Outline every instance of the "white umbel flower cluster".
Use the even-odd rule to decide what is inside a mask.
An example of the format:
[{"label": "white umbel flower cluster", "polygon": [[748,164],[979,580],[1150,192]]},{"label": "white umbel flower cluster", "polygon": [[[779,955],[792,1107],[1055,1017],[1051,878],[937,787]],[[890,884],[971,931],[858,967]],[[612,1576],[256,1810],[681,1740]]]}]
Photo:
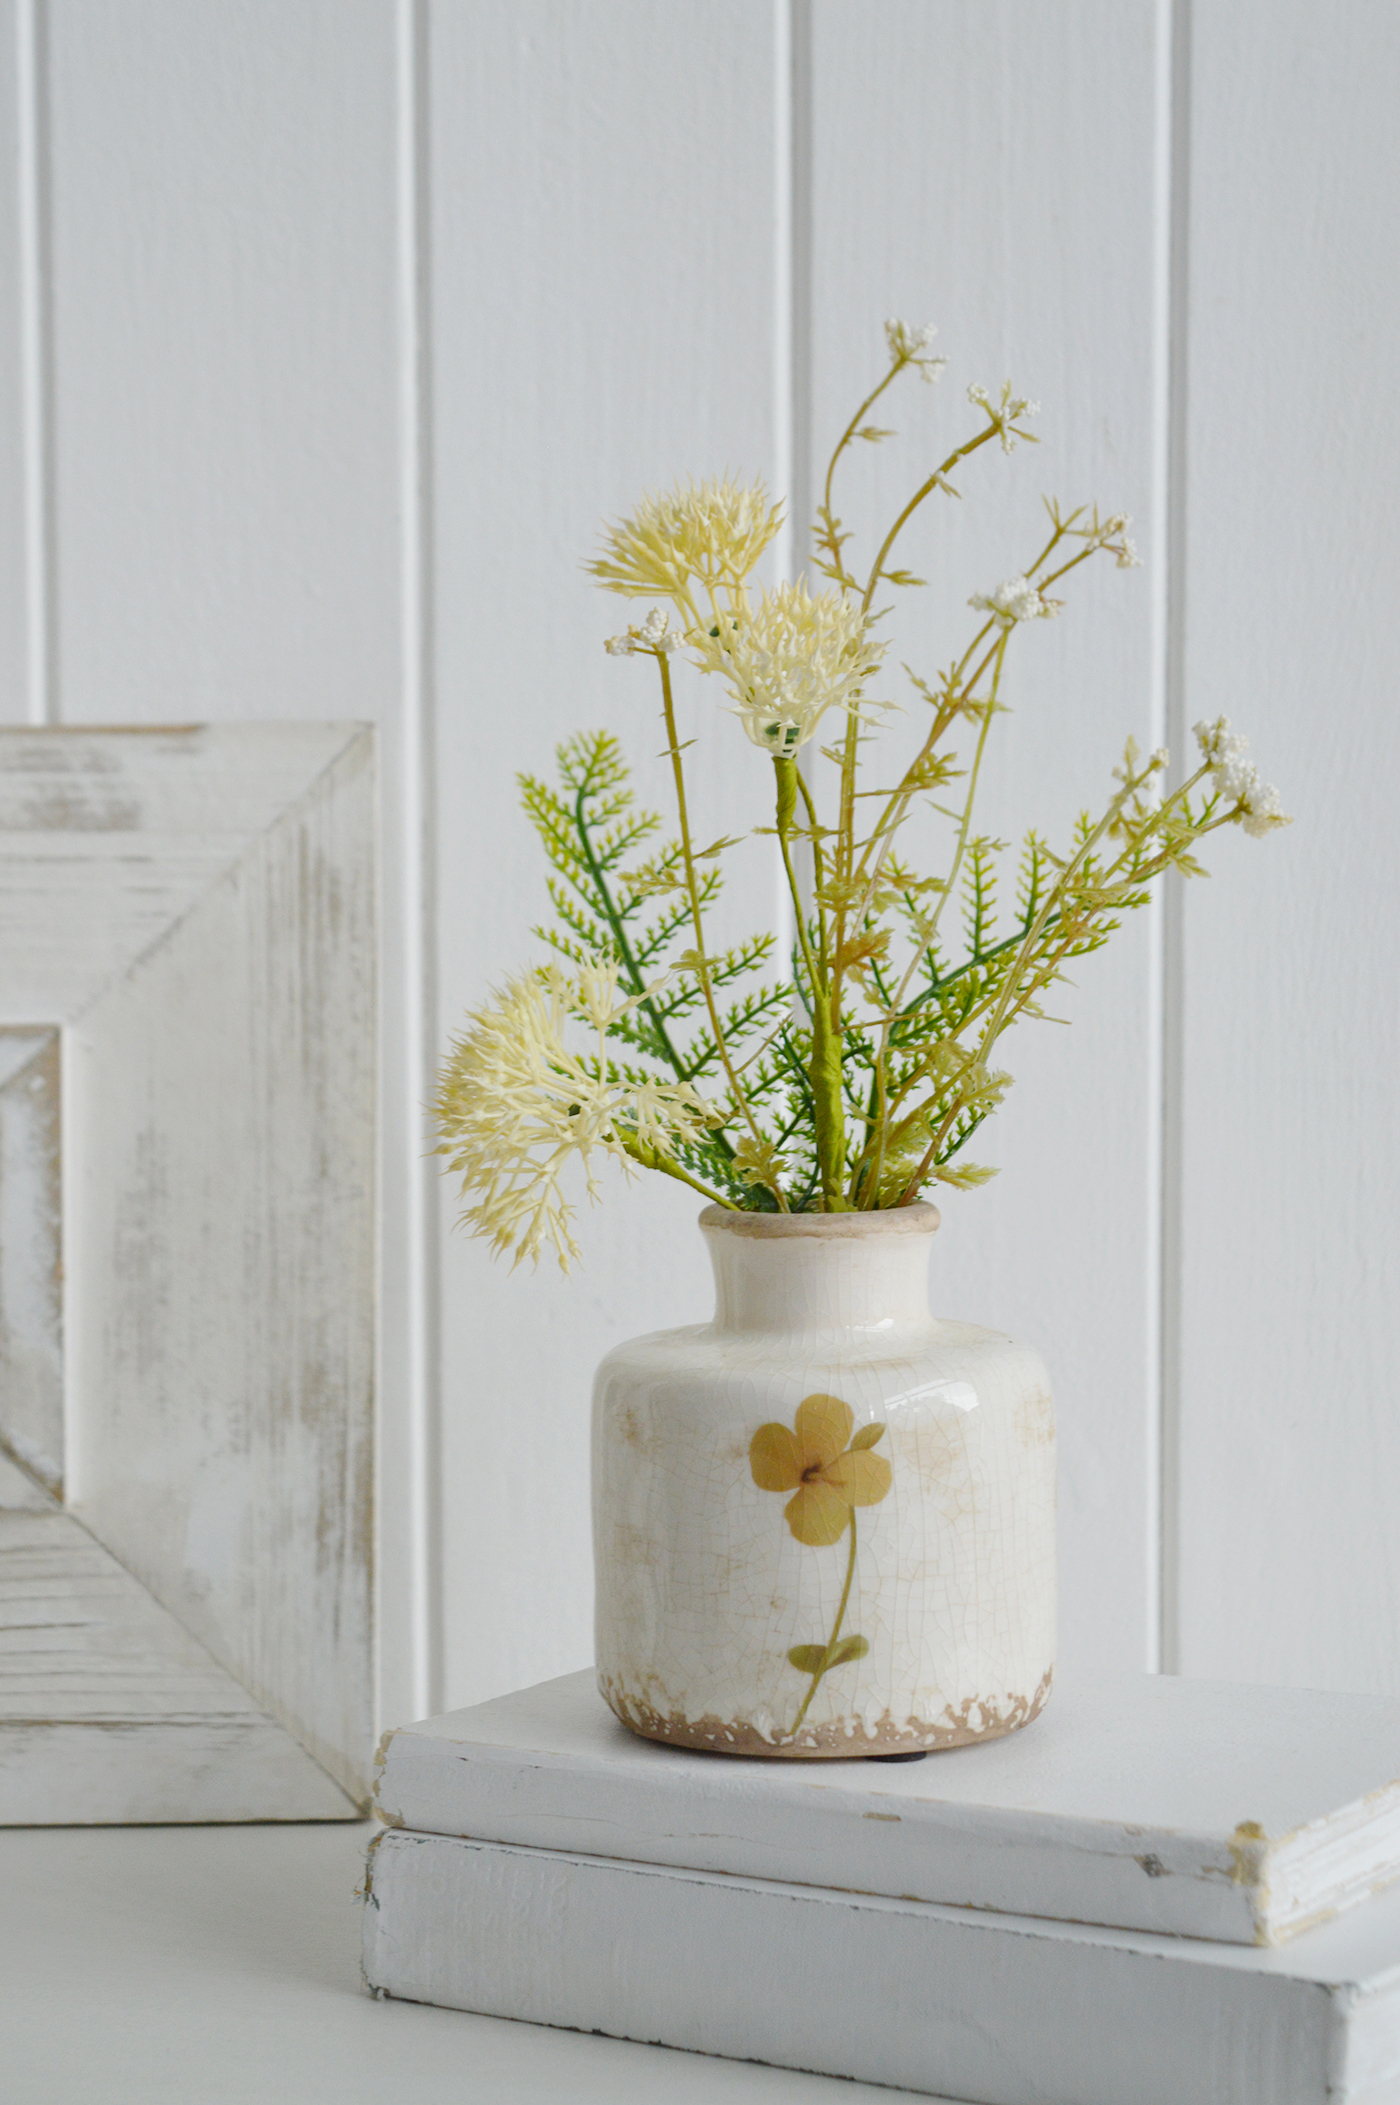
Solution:
[{"label": "white umbel flower cluster", "polygon": [[1017,439],[1025,439],[1035,443],[1035,435],[1017,428],[1020,420],[1039,414],[1040,403],[1012,395],[1012,383],[1008,380],[1003,383],[999,401],[994,402],[985,387],[975,384],[968,387],[968,400],[984,410],[998,435],[1003,452],[1009,454],[1014,450]]},{"label": "white umbel flower cluster", "polygon": [[1062,602],[1044,597],[1037,587],[1022,575],[1004,581],[990,593],[972,595],[968,603],[973,609],[990,613],[1001,626],[1008,629],[1016,623],[1039,618],[1051,618],[1060,611]]},{"label": "white umbel flower cluster", "polygon": [[931,354],[930,347],[938,332],[933,324],[917,328],[895,318],[888,318],[884,325],[891,360],[896,365],[909,364],[916,366],[925,382],[932,383],[937,380],[946,366],[948,360]]},{"label": "white umbel flower cluster", "polygon": [[1122,569],[1141,567],[1141,558],[1126,530],[1131,521],[1127,514],[1112,514],[1100,523],[1095,513],[1094,524],[1082,537],[1093,546],[1106,549],[1116,557],[1116,566]]},{"label": "white umbel flower cluster", "polygon": [[[510,980],[485,1007],[470,1014],[439,1079],[436,1112],[450,1169],[462,1178],[465,1226],[489,1239],[495,1251],[537,1261],[544,1245],[552,1246],[563,1271],[579,1253],[568,1226],[574,1212],[564,1193],[564,1178],[576,1161],[581,1166],[590,1199],[599,1193],[593,1158],[599,1153],[630,1167],[625,1139],[667,1155],[677,1143],[702,1138],[711,1120],[704,1101],[689,1083],[607,1080],[602,1047],[605,1029],[645,997],[621,998],[617,967],[605,964],[586,967],[572,980],[556,965]],[[582,1015],[599,1034],[599,1057],[586,1061],[567,1047],[564,1034],[571,1016]]]},{"label": "white umbel flower cluster", "polygon": [[685,632],[669,627],[669,615],[655,606],[640,625],[631,626],[620,634],[606,640],[604,647],[609,655],[619,656],[642,652],[659,652],[668,654],[683,645]]},{"label": "white umbel flower cluster", "polygon": [[1276,827],[1292,823],[1289,815],[1283,812],[1277,789],[1261,780],[1257,767],[1245,758],[1249,743],[1248,738],[1234,731],[1227,716],[1222,715],[1212,722],[1200,721],[1192,729],[1219,793],[1238,807],[1244,832],[1259,838]]},{"label": "white umbel flower cluster", "polygon": [[884,651],[859,608],[836,589],[809,595],[805,584],[788,584],[762,591],[752,609],[727,617],[708,632],[691,639],[702,671],[721,675],[735,698],[733,707],[752,743],[779,757],[789,757],[811,738],[828,710],[860,707],[862,686],[877,669]]}]

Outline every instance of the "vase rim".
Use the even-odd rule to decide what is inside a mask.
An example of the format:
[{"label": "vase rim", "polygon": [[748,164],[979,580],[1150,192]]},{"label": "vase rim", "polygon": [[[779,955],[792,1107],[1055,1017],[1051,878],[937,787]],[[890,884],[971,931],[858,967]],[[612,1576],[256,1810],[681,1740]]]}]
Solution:
[{"label": "vase rim", "polygon": [[741,1211],[712,1204],[702,1210],[697,1221],[703,1232],[718,1231],[764,1240],[785,1238],[856,1239],[884,1236],[932,1235],[939,1227],[941,1217],[936,1206],[920,1200],[907,1206],[878,1211],[838,1213],[762,1213]]}]

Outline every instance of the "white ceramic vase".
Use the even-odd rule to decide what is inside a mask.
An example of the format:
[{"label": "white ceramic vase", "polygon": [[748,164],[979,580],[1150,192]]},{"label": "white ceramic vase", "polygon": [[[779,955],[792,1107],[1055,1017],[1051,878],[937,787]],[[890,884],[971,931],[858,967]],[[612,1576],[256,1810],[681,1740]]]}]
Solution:
[{"label": "white ceramic vase", "polygon": [[646,1737],[723,1753],[810,1758],[905,1754],[998,1737],[1034,1719],[1051,1689],[1055,1634],[1055,1466],[1053,1400],[1039,1356],[995,1332],[929,1315],[926,1274],[937,1210],[922,1204],[881,1213],[788,1216],[707,1209],[699,1216],[717,1277],[713,1323],[645,1336],[616,1347],[598,1369],[594,1401],[593,1466],[597,1665],[602,1693],[620,1719]]}]

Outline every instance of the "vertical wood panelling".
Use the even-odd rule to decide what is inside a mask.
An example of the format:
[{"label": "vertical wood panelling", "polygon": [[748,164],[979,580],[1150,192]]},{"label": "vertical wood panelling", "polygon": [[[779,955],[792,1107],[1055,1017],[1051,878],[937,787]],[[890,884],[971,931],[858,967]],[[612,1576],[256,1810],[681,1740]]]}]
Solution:
[{"label": "vertical wood panelling", "polygon": [[439,1207],[425,1121],[429,1082],[437,1049],[432,998],[434,906],[430,775],[433,755],[431,304],[426,0],[396,0],[398,372],[402,687],[389,833],[405,845],[387,894],[393,924],[385,930],[384,956],[391,961],[395,1064],[385,1122],[383,1217],[394,1233],[381,1250],[383,1365],[392,1375],[396,1397],[387,1420],[395,1429],[396,1447],[380,1457],[386,1606],[391,1607],[394,1641],[384,1656],[385,1706],[399,1715],[431,1709],[437,1685],[441,1611],[440,1534],[437,1526]]},{"label": "vertical wood panelling", "polygon": [[1400,166],[1395,150],[1400,14],[1356,0],[1320,12],[1298,0],[1212,0],[1194,10],[1193,38],[1186,701],[1192,718],[1227,712],[1251,737],[1264,774],[1281,786],[1294,828],[1262,843],[1230,837],[1207,859],[1217,875],[1186,898],[1181,1519],[1183,1672],[1341,1688],[1400,1688],[1400,1426],[1395,1407],[1400,1271],[1395,1225],[1400,1149],[1393,1082],[1400,984],[1394,933],[1400,901],[1400,854],[1393,814],[1400,727],[1393,701],[1400,421],[1394,378]]},{"label": "vertical wood panelling", "polygon": [[[52,705],[67,722],[359,716],[380,722],[384,827],[382,1562],[385,1714],[482,1696],[590,1656],[586,1425],[591,1365],[620,1334],[704,1316],[709,1302],[689,1193],[647,1179],[581,1216],[582,1273],[508,1276],[423,1202],[423,1056],[533,945],[544,875],[512,783],[575,727],[607,724],[624,738],[648,801],[665,803],[651,668],[600,651],[632,609],[582,577],[599,518],[679,474],[729,468],[802,484],[841,413],[883,366],[883,316],[938,321],[951,368],[936,391],[910,384],[888,419],[905,437],[854,462],[839,508],[859,527],[969,415],[965,385],[1010,377],[1043,404],[1040,448],[980,455],[909,545],[935,589],[896,605],[897,658],[934,670],[963,634],[967,596],[1017,569],[1039,530],[1041,491],[1133,511],[1148,570],[1090,569],[1059,622],[1019,636],[985,822],[1012,840],[1032,821],[1062,839],[1078,802],[1105,794],[1123,737],[1161,735],[1166,462],[1184,462],[1180,693],[1187,720],[1225,708],[1249,730],[1299,823],[1275,842],[1222,841],[1183,906],[1171,1136],[1180,1191],[1178,1302],[1180,1663],[1185,1670],[1364,1686],[1393,1685],[1400,1597],[1389,1519],[1400,1461],[1386,1396],[1398,1282],[1388,1233],[1397,1167],[1385,1066],[1400,1002],[1381,932],[1400,877],[1388,827],[1391,491],[1400,450],[1390,377],[1400,27],[1385,8],[1346,0],[1323,22],[1298,0],[1195,0],[1191,79],[1177,82],[1193,180],[1170,227],[1164,28],[1188,0],[706,0],[0,0],[0,722]],[[1087,1664],[1149,1664],[1155,1623],[1160,926],[1139,915],[1064,997],[1072,1032],[1028,1025],[1005,1048],[1018,1088],[973,1152],[1004,1167],[990,1190],[945,1202],[935,1301],[1039,1344],[1054,1373],[1062,1420],[1063,1656]],[[732,834],[763,820],[768,774],[707,693],[682,696],[701,825]],[[1190,251],[1179,304],[1190,399],[1165,431],[1163,242],[1173,230]],[[756,842],[732,857],[729,926],[772,922],[773,858]],[[441,1449],[430,1403],[441,1348]]]},{"label": "vertical wood panelling", "polygon": [[[732,469],[775,477],[775,47],[771,7],[727,0],[698,9],[677,0],[527,0],[510,8],[452,0],[432,10],[430,27],[436,504],[438,882],[443,1030],[539,948],[528,932],[545,908],[543,859],[515,804],[514,769],[550,770],[553,744],[576,728],[608,725],[621,735],[650,803],[665,797],[653,668],[604,656],[601,642],[646,608],[599,594],[581,573],[601,518],[679,475]],[[508,1275],[479,1245],[451,1238],[443,1260],[443,1478],[447,1699],[456,1704],[584,1663],[592,1656],[587,1431],[592,1365],[620,1336],[709,1314],[694,1195],[648,1177],[581,1218],[584,1270],[566,1283],[550,1267]],[[736,834],[762,819],[770,769],[709,695],[688,681],[679,702],[701,829]],[[732,926],[770,926],[775,886],[766,844],[752,842],[729,858]]]},{"label": "vertical wood panelling", "polygon": [[398,683],[394,370],[394,45],[386,0],[51,0],[54,328],[61,701],[64,721],[234,716],[373,717]]},{"label": "vertical wood panelling", "polygon": [[[883,316],[938,322],[949,367],[936,390],[909,379],[879,418],[902,434],[853,461],[835,505],[848,524],[885,522],[938,457],[978,426],[965,388],[1010,378],[1041,405],[1041,446],[982,452],[955,479],[964,502],[940,501],[911,532],[902,561],[934,582],[931,592],[894,594],[891,682],[916,731],[921,704],[895,669],[903,657],[928,678],[970,634],[967,597],[1022,569],[1044,535],[1041,492],[1130,512],[1147,560],[1154,507],[1156,219],[1165,206],[1158,169],[1156,11],[1148,0],[1043,8],[936,0],[886,0],[877,9],[817,0],[814,9],[814,421],[819,460],[884,362]],[[1151,1663],[1155,1630],[1155,1224],[1154,947],[1143,915],[1049,1003],[1074,1029],[1024,1024],[998,1050],[1018,1086],[969,1154],[1004,1167],[989,1189],[939,1200],[945,1221],[933,1261],[934,1307],[1011,1332],[1043,1350],[1055,1385],[1061,1430],[1062,1654],[1066,1662],[1137,1668]],[[1005,719],[990,754],[981,825],[1015,843],[1031,823],[1062,843],[1079,805],[1105,802],[1126,735],[1155,744],[1158,684],[1150,570],[1123,576],[1104,557],[1068,583],[1064,616],[1016,638]]]},{"label": "vertical wood panelling", "polygon": [[0,723],[24,723],[31,712],[27,673],[25,498],[26,492],[24,354],[25,333],[22,210],[24,160],[32,157],[32,139],[21,109],[20,0],[4,0],[0,7]]},{"label": "vertical wood panelling", "polygon": [[52,313],[59,700],[66,722],[268,718],[378,719],[384,840],[383,1253],[380,1511],[385,1709],[398,1716],[422,1709],[427,1688],[412,1675],[415,1557],[406,1402],[413,1386],[412,1174],[424,1151],[421,1072],[411,1070],[405,1020],[418,998],[403,930],[420,908],[419,840],[406,824],[401,547],[401,331],[395,155],[401,114],[391,0],[48,0],[52,149]]}]

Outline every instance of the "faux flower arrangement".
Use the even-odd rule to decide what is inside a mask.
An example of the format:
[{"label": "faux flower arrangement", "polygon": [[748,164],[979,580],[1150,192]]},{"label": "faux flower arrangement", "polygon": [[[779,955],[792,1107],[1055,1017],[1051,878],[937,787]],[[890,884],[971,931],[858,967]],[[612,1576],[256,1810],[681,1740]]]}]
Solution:
[{"label": "faux flower arrangement", "polygon": [[[869,420],[879,398],[906,371],[933,382],[946,362],[930,352],[934,331],[889,321],[889,367],[852,417],[831,455],[814,529],[814,567],[827,583],[755,584],[753,572],[783,522],[761,483],[683,482],[608,525],[591,573],[606,590],[660,603],[605,647],[655,664],[678,831],[657,845],[662,819],[635,806],[620,745],[608,732],[581,733],[558,749],[558,787],[522,775],[523,800],[550,861],[553,923],[536,930],[555,957],[513,979],[469,1019],[441,1074],[436,1109],[442,1152],[463,1182],[464,1224],[519,1260],[551,1246],[565,1270],[577,1253],[564,1179],[575,1163],[596,1197],[598,1157],[671,1175],[721,1206],[753,1211],[836,1212],[909,1206],[934,1181],[969,1188],[993,1174],[961,1154],[1012,1082],[992,1057],[1003,1034],[1040,1004],[1072,960],[1102,946],[1166,868],[1197,875],[1196,843],[1226,824],[1258,837],[1289,822],[1225,717],[1195,726],[1200,764],[1168,791],[1164,749],[1143,757],[1130,738],[1099,816],[1085,811],[1060,851],[1033,829],[1025,835],[1010,923],[995,915],[1001,845],[974,828],[979,778],[1016,630],[1060,613],[1055,587],[1097,553],[1136,567],[1126,517],[1048,505],[1049,533],[1025,569],[968,602],[979,618],[963,652],[931,681],[905,668],[921,721],[905,757],[866,780],[886,714],[882,592],[923,584],[893,560],[903,530],[963,462],[994,441],[1011,454],[1038,406],[1011,391],[967,390],[979,424],[911,493],[861,576],[832,494],[847,449],[894,435]],[[791,958],[778,961],[771,932],[715,952],[705,934],[730,838],[697,844],[675,711],[674,672],[682,662],[709,680],[773,770],[774,826],[796,918]],[[901,828],[923,802],[947,817],[947,867],[934,875],[900,857]],[[810,883],[799,881],[798,844],[807,850]],[[827,797],[815,761],[834,771]]]}]

